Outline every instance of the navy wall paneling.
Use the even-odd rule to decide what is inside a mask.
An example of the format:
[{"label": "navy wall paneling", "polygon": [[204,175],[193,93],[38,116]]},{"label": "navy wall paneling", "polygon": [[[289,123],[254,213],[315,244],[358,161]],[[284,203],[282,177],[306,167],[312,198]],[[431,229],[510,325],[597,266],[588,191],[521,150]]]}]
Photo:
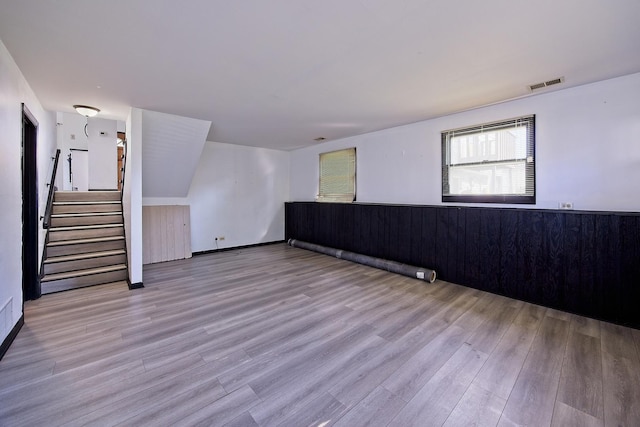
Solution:
[{"label": "navy wall paneling", "polygon": [[640,215],[636,213],[592,212],[496,208],[362,204],[340,204],[305,202],[292,202],[285,205],[285,227],[286,237],[415,265],[435,269],[439,279],[547,306],[640,328]]}]

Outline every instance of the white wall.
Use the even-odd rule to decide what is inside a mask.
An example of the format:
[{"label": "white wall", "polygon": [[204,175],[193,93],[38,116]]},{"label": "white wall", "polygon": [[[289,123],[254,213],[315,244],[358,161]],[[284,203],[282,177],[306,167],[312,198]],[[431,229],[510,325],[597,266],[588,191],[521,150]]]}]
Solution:
[{"label": "white wall", "polygon": [[87,135],[88,151],[89,179],[89,190],[117,190],[117,122],[113,120],[104,119],[96,117],[88,118]]},{"label": "white wall", "polygon": [[289,152],[212,142],[206,142],[187,196],[186,198],[143,198],[143,205],[152,205],[186,204],[191,206],[191,233],[192,251],[196,252],[216,249],[215,237],[225,237],[224,241],[218,240],[218,248],[234,247],[253,244],[276,241],[284,239],[284,203],[289,197]]},{"label": "white wall", "polygon": [[[108,189],[113,190],[117,189],[117,132],[125,127],[124,122],[94,117],[89,119],[77,113],[67,113],[57,112],[58,129],[57,136],[58,146],[61,150],[61,154],[59,168],[62,181],[62,189],[67,192],[72,190],[69,178],[69,171],[68,156],[72,149],[89,150],[88,174],[89,178],[88,188],[96,190]],[[88,138],[85,133],[85,125],[87,125]],[[99,134],[105,132],[105,136]]]},{"label": "white wall", "polygon": [[[536,114],[536,205],[516,205],[522,208],[545,208],[556,209],[561,201],[573,202],[576,210],[640,211],[640,73],[601,82],[534,96],[395,128],[329,142],[291,152],[291,201],[313,201],[318,189],[318,153],[354,146],[357,147],[357,200],[361,202],[433,205],[441,205],[441,131],[529,114]],[[510,206],[493,204],[488,206]]]},{"label": "white wall", "polygon": [[126,123],[127,135],[127,148],[125,170],[125,185],[123,189],[123,214],[125,223],[127,251],[129,268],[129,279],[132,284],[143,283],[142,254],[142,110],[132,107]]},{"label": "white wall", "polygon": [[57,112],[57,146],[61,151],[59,169],[59,173],[62,177],[63,183],[62,190],[71,192],[72,188],[69,173],[69,168],[68,157],[71,149],[84,150],[88,150],[88,143],[87,138],[84,132],[84,128],[87,123],[87,118],[76,113],[67,113]]},{"label": "white wall", "polygon": [[[44,213],[48,193],[46,183],[50,178],[48,174],[51,169],[51,157],[55,155],[56,143],[55,114],[44,110],[11,56],[0,40],[0,129],[2,130],[0,164],[0,198],[2,205],[0,212],[0,234],[1,238],[0,251],[0,342],[3,341],[22,315],[22,276],[21,265],[22,229],[22,177],[21,172],[22,102],[26,105],[38,122],[37,149],[38,199],[40,216]],[[45,232],[42,228],[39,235],[39,252],[41,255],[44,242]]]}]

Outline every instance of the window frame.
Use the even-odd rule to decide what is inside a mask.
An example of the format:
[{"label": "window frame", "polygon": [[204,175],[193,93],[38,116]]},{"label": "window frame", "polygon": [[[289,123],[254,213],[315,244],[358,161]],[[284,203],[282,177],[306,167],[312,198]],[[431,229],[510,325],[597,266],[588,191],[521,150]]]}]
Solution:
[{"label": "window frame", "polygon": [[[322,153],[319,153],[318,194],[316,198],[316,202],[341,203],[350,203],[356,201],[357,179],[357,155],[356,146]],[[334,168],[349,168],[348,173],[333,175],[335,177],[343,178],[347,181],[338,184],[337,187],[341,186],[350,187],[349,191],[339,192],[326,192],[327,188],[331,189],[331,185],[323,184],[323,177],[332,177],[332,175],[325,174],[324,170],[332,168],[327,168],[326,162],[336,155],[344,152],[344,159],[339,159],[338,162],[345,162],[345,164],[335,164],[331,166]],[[326,163],[323,165],[323,158]],[[345,172],[344,170],[339,172]]]},{"label": "window frame", "polygon": [[[477,203],[522,204],[536,204],[536,179],[535,136],[536,132],[535,119],[535,114],[531,114],[514,118],[454,129],[441,132],[442,162],[442,189],[442,202]],[[450,138],[462,134],[478,134],[511,127],[520,123],[527,128],[527,142],[525,162],[525,181],[528,194],[448,194],[449,188],[449,169],[452,165],[450,163]],[[506,160],[494,161],[489,160],[475,163],[468,163],[469,166],[484,164],[488,165],[493,164],[504,163]]]}]

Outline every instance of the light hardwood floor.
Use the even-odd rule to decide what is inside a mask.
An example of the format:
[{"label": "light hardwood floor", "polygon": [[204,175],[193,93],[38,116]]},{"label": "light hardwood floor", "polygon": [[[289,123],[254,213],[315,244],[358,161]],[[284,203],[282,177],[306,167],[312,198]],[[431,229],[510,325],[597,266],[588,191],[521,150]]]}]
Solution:
[{"label": "light hardwood floor", "polygon": [[279,244],[201,256],[144,267],[144,289],[129,291],[123,283],[50,294],[25,305],[25,325],[0,364],[0,426],[112,425],[315,426],[516,426],[640,426],[640,331],[561,312],[440,281],[431,284],[287,246]]}]

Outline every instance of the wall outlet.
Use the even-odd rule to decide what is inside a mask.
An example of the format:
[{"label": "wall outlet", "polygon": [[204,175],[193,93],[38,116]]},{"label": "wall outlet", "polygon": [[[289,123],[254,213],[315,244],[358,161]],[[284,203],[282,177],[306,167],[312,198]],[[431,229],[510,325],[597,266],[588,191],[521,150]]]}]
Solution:
[{"label": "wall outlet", "polygon": [[570,210],[574,209],[573,208],[573,203],[571,202],[559,202],[559,209]]}]

